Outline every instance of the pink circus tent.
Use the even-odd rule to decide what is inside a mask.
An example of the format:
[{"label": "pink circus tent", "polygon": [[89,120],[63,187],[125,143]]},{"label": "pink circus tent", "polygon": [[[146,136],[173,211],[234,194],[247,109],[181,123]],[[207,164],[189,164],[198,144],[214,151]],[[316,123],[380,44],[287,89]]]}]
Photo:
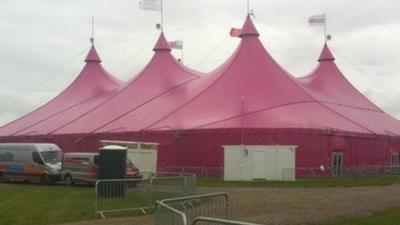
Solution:
[{"label": "pink circus tent", "polygon": [[[270,55],[259,40],[259,34],[249,16],[245,22],[239,36],[241,40],[235,52],[220,66],[209,74],[200,73],[186,67],[174,58],[162,32],[154,48],[154,56],[147,65],[135,78],[123,85],[117,85],[100,88],[92,88],[91,96],[81,97],[83,93],[76,96],[68,90],[75,85],[86,90],[97,82],[89,82],[79,78],[59,96],[41,108],[45,109],[34,118],[35,112],[21,119],[29,122],[17,125],[19,120],[0,129],[1,141],[49,141],[57,143],[67,151],[95,151],[99,146],[100,139],[119,139],[131,141],[152,141],[160,143],[158,164],[159,168],[172,167],[201,167],[214,168],[223,166],[223,145],[276,145],[297,145],[296,165],[300,167],[330,165],[332,152],[338,150],[345,153],[345,163],[352,166],[367,165],[386,165],[390,163],[389,155],[400,147],[400,123],[377,107],[350,84],[335,64],[334,58],[327,45],[323,48],[317,68],[308,76],[296,79],[279,65]],[[100,67],[99,60],[91,59],[85,68],[90,65]],[[94,50],[93,48],[88,58],[98,59]],[[62,109],[49,106],[55,104],[63,105]]]}]

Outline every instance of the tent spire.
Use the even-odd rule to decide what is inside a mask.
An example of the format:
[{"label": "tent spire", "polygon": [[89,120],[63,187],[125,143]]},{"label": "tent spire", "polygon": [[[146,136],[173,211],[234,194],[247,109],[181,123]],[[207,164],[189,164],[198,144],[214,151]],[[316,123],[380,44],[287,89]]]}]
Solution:
[{"label": "tent spire", "polygon": [[240,37],[242,38],[246,36],[259,36],[259,34],[252,21],[250,15],[248,15],[244,24],[241,30],[241,32],[239,36]]},{"label": "tent spire", "polygon": [[334,61],[335,59],[328,46],[327,43],[325,43],[322,51],[318,60],[319,62],[326,61]]},{"label": "tent spire", "polygon": [[153,51],[171,51],[171,49],[165,37],[163,32],[161,32],[156,44],[153,49]]},{"label": "tent spire", "polygon": [[101,63],[101,60],[94,46],[93,45],[90,49],[88,54],[85,60],[86,63],[93,62],[97,63]]}]

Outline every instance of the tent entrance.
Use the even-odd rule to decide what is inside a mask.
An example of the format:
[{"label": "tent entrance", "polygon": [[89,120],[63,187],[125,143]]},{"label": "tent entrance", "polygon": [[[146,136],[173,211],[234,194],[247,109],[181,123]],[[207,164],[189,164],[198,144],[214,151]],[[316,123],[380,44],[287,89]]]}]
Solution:
[{"label": "tent entrance", "polygon": [[333,176],[340,176],[342,175],[343,167],[343,153],[341,152],[333,152],[332,155],[332,170]]}]

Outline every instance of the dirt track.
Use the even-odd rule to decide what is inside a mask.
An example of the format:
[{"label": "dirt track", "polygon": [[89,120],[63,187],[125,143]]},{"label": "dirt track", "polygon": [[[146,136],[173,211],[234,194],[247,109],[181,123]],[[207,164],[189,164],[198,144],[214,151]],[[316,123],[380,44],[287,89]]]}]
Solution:
[{"label": "dirt track", "polygon": [[[380,187],[335,188],[312,189],[292,188],[260,188],[254,189],[244,188],[234,188],[226,190],[232,198],[231,211],[231,216],[246,221],[255,222],[265,224],[279,224],[283,225],[294,224],[300,224],[314,222],[321,222],[334,219],[366,215],[389,208],[400,207],[400,185],[394,185],[396,186]],[[208,189],[205,191],[223,191],[219,189]]]},{"label": "dirt track", "polygon": [[[264,224],[289,225],[317,222],[323,222],[329,220],[349,217],[370,215],[371,213],[394,207],[400,207],[400,185],[383,187],[366,187],[344,188],[283,188],[200,188],[200,192],[218,192],[223,191],[228,192],[231,200],[231,216],[237,219]],[[133,218],[123,218],[119,219],[82,222],[67,225],[87,225],[91,224],[102,225],[153,225],[153,218],[150,216]]]}]

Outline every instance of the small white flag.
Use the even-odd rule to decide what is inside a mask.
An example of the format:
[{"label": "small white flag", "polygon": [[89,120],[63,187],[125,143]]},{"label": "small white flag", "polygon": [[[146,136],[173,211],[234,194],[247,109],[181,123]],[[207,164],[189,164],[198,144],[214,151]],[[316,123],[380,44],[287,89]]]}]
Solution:
[{"label": "small white flag", "polygon": [[170,48],[179,49],[183,49],[183,41],[181,40],[178,40],[174,41],[168,42]]},{"label": "small white flag", "polygon": [[140,0],[139,3],[139,8],[145,10],[157,11],[161,11],[161,1],[163,0]]},{"label": "small white flag", "polygon": [[309,21],[308,19],[310,25],[314,26],[318,26],[325,25],[326,23],[326,15],[324,14],[320,14],[322,15],[317,15],[309,17]]}]

